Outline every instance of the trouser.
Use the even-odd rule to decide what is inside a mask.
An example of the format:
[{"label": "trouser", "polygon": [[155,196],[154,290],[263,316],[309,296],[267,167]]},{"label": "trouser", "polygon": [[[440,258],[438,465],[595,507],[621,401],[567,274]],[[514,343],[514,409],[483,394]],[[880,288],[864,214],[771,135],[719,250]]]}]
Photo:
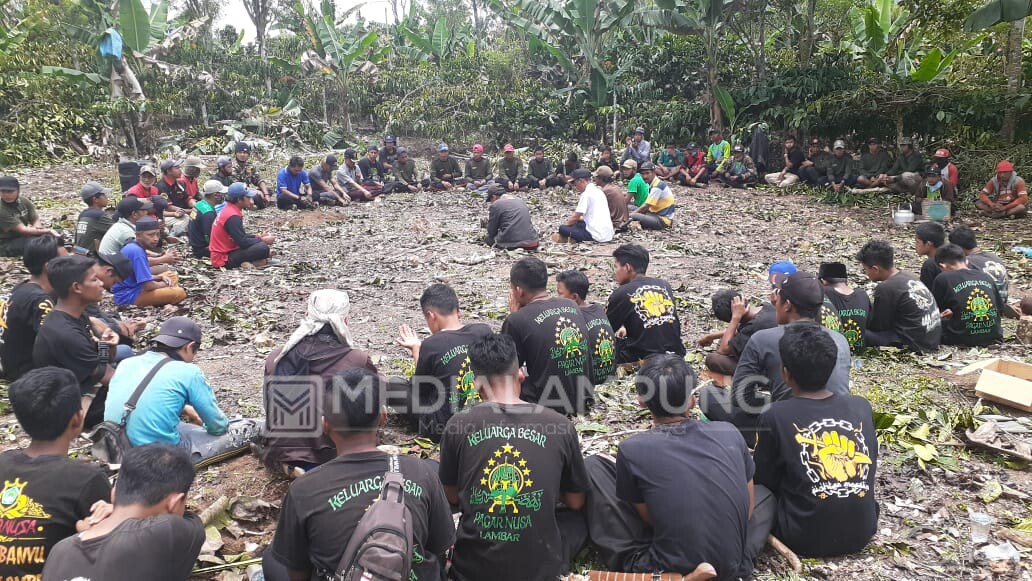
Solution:
[{"label": "trouser", "polygon": [[[519,186],[527,188],[540,188],[540,179],[533,177],[519,178]],[[567,182],[561,176],[551,176],[546,178],[545,179],[545,188],[552,187],[565,186]]]},{"label": "trouser", "polygon": [[816,186],[821,185],[821,180],[827,175],[818,170],[815,166],[808,166],[800,169],[798,174],[799,180],[807,184]]},{"label": "trouser", "polygon": [[304,198],[291,198],[285,195],[281,195],[277,198],[276,203],[277,207],[282,210],[287,210],[296,207],[300,209],[309,209],[313,208],[311,201]]},{"label": "trouser", "polygon": [[749,386],[737,386],[733,385],[725,388],[714,385],[706,385],[698,393],[698,404],[700,409],[710,421],[726,421],[736,426],[743,435],[751,448],[755,445],[759,414],[769,407],[769,395],[757,393],[757,389]]},{"label": "trouser", "polygon": [[573,225],[561,225],[558,230],[560,235],[574,240],[580,242],[593,241],[593,238],[586,228],[586,224],[582,219]]},{"label": "trouser", "polygon": [[163,306],[171,304],[177,304],[186,298],[186,293],[184,289],[179,286],[177,273],[170,270],[163,274],[171,280],[171,286],[148,291],[142,291],[133,304],[137,306]]},{"label": "trouser", "polygon": [[260,420],[248,419],[230,420],[226,433],[217,436],[209,434],[204,427],[184,422],[180,422],[177,427],[180,438],[179,447],[188,450],[191,455],[191,460],[195,466],[207,466],[231,457],[249,448],[251,443],[259,437],[263,428],[264,422]]},{"label": "trouser", "polygon": [[265,209],[269,205],[263,193],[254,198],[255,206],[258,209]]},{"label": "trouser", "polygon": [[235,250],[228,253],[226,268],[238,268],[245,262],[255,262],[268,259],[271,255],[271,251],[268,245],[263,242],[258,242],[245,248]]},{"label": "trouser", "polygon": [[210,250],[208,246],[202,247],[192,247],[191,248],[193,256],[198,259],[206,258],[210,258]]},{"label": "trouser", "polygon": [[923,182],[924,178],[921,174],[913,172],[905,172],[898,176],[894,176],[890,182],[886,187],[892,191],[898,193],[906,193],[915,195]]},{"label": "trouser", "polygon": [[520,179],[515,179],[511,180],[505,177],[495,177],[495,183],[509,191],[510,185],[514,186],[518,188],[523,186],[520,185]]},{"label": "trouser", "polygon": [[187,217],[178,218],[166,215],[164,219],[165,224],[172,236],[178,237],[187,233],[189,227],[190,219]]},{"label": "trouser", "polygon": [[738,363],[738,359],[730,356],[714,352],[707,355],[705,359],[705,365],[709,370],[725,376],[733,376]]},{"label": "trouser", "polygon": [[826,176],[825,176],[818,179],[819,185],[825,186],[829,186],[833,183],[841,183],[848,187],[852,187],[856,185],[859,176],[846,176],[836,182],[834,182]]},{"label": "trouser", "polygon": [[640,222],[643,229],[650,230],[661,230],[667,228],[667,226],[660,216],[653,214],[636,213],[630,214],[630,220]]},{"label": "trouser", "polygon": [[312,196],[313,200],[321,205],[340,205],[340,202],[334,193],[327,191],[321,191],[319,192],[314,192]]},{"label": "trouser", "polygon": [[780,187],[787,187],[796,184],[800,179],[798,175],[791,173],[785,173],[784,177],[779,180],[778,179],[781,174],[780,172],[775,172],[764,175],[764,181],[768,184]]},{"label": "trouser", "polygon": [[26,244],[29,239],[28,237],[18,237],[0,245],[0,256],[11,257],[19,257],[23,256]]},{"label": "trouser", "polygon": [[[427,178],[420,182],[423,188],[433,191],[446,191],[452,188],[447,187],[442,180]],[[454,180],[450,182],[454,188],[458,182]]]},{"label": "trouser", "polygon": [[116,364],[128,358],[136,355],[131,346],[124,344],[119,344],[116,348],[116,355],[114,361],[115,365]]}]

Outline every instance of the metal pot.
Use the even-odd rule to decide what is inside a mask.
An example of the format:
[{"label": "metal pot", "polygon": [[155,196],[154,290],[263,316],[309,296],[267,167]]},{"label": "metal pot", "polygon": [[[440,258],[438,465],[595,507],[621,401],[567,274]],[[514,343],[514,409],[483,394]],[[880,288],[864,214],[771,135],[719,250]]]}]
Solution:
[{"label": "metal pot", "polygon": [[903,225],[913,223],[915,219],[915,216],[911,209],[901,207],[892,212],[892,222],[897,225]]}]

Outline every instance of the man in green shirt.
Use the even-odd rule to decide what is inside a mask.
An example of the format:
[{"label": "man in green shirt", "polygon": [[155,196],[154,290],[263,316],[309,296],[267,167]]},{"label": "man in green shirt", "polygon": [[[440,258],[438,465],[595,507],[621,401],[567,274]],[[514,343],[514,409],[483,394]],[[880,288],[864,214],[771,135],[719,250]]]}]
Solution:
[{"label": "man in green shirt", "polygon": [[656,161],[656,172],[659,177],[668,180],[674,179],[680,172],[681,166],[684,161],[684,156],[677,148],[676,144],[672,142],[666,143],[664,151],[659,154]]},{"label": "man in green shirt", "polygon": [[878,184],[888,188],[894,192],[910,194],[916,197],[924,182],[925,162],[921,153],[914,149],[912,140],[908,138],[902,138],[899,142],[899,154],[888,172],[879,176]]},{"label": "man in green shirt", "polygon": [[867,140],[868,151],[862,154],[857,169],[857,185],[863,188],[870,188],[877,187],[878,177],[887,173],[891,165],[891,159],[888,153],[881,149],[882,143],[881,139],[873,137]]},{"label": "man in green shirt", "polygon": [[503,187],[508,191],[515,191],[521,188],[520,182],[524,175],[524,169],[522,160],[516,155],[514,146],[508,142],[503,148],[503,157],[497,161],[495,174],[497,183]]},{"label": "man in green shirt", "polygon": [[708,169],[711,174],[720,169],[722,170],[724,162],[731,157],[731,147],[728,141],[724,140],[720,132],[715,130],[710,130],[709,135],[711,143],[708,148],[706,158]]},{"label": "man in green shirt", "polygon": [[410,158],[407,148],[403,147],[399,147],[396,151],[396,157],[391,172],[394,180],[400,184],[401,190],[411,192],[419,191],[420,186],[417,174],[415,161]]},{"label": "man in green shirt", "polygon": [[557,173],[554,169],[551,161],[544,156],[544,148],[537,145],[534,149],[534,158],[528,162],[527,176],[520,181],[521,186],[529,188],[537,188],[541,189],[566,185],[566,180]]},{"label": "man in green shirt", "polygon": [[453,189],[459,179],[462,178],[462,171],[455,159],[450,157],[450,153],[449,146],[445,143],[440,143],[437,149],[437,156],[431,161],[430,168],[431,177],[423,181],[424,187],[428,187],[431,191],[445,191]]},{"label": "man in green shirt", "polygon": [[27,198],[20,195],[20,183],[15,177],[7,176],[0,176],[0,256],[19,257],[23,255],[26,243],[31,238],[47,234],[51,234],[60,239],[61,235],[52,229],[42,227],[39,216],[32,202]]},{"label": "man in green shirt", "polygon": [[80,195],[87,208],[79,214],[77,221],[74,245],[86,249],[90,254],[95,256],[101,239],[114,223],[114,219],[107,211],[108,197],[113,191],[108,188],[104,188],[98,183],[94,181],[89,181],[81,188]]},{"label": "man in green shirt", "polygon": [[491,164],[489,159],[484,156],[484,149],[483,145],[478,143],[473,146],[472,151],[472,157],[466,162],[465,169],[465,177],[468,179],[467,188],[473,190],[484,188],[491,179]]},{"label": "man in green shirt", "polygon": [[624,179],[628,180],[627,190],[633,198],[628,208],[633,211],[643,204],[648,197],[650,190],[649,184],[637,172],[637,163],[630,159],[623,162],[621,169]]},{"label": "man in green shirt", "polygon": [[828,160],[826,170],[825,185],[830,185],[835,192],[839,192],[845,187],[851,187],[855,185],[857,180],[853,157],[847,153],[845,149],[845,142],[842,140],[836,140],[833,145],[833,154]]}]

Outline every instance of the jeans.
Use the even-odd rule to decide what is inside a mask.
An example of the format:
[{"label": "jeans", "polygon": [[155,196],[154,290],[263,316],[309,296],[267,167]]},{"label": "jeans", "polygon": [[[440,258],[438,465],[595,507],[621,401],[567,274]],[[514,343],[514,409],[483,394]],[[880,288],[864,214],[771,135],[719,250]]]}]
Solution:
[{"label": "jeans", "polygon": [[564,237],[570,238],[579,242],[594,241],[593,238],[586,228],[586,224],[582,219],[572,226],[566,225],[559,226],[559,234]]},{"label": "jeans", "polygon": [[639,222],[643,229],[650,230],[661,230],[667,228],[661,217],[655,214],[636,213],[638,212],[630,214],[630,220]]}]

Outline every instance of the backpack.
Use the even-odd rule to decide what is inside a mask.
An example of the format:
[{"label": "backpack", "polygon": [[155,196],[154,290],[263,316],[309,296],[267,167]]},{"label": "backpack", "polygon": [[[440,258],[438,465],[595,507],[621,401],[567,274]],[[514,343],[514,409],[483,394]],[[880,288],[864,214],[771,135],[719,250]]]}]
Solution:
[{"label": "backpack", "polygon": [[407,581],[410,575],[413,546],[413,531],[411,513],[405,502],[404,481],[400,468],[398,456],[391,454],[388,459],[388,469],[384,476],[383,484],[379,497],[368,509],[359,522],[348,543],[334,579],[341,581]]},{"label": "backpack", "polygon": [[97,425],[89,435],[92,442],[91,452],[94,457],[111,465],[120,465],[125,454],[132,447],[128,437],[126,427],[129,417],[134,410],[140,397],[158,371],[166,364],[172,361],[170,357],[166,357],[154,365],[137,387],[126,402],[121,420],[117,423],[109,421],[104,421]]}]

